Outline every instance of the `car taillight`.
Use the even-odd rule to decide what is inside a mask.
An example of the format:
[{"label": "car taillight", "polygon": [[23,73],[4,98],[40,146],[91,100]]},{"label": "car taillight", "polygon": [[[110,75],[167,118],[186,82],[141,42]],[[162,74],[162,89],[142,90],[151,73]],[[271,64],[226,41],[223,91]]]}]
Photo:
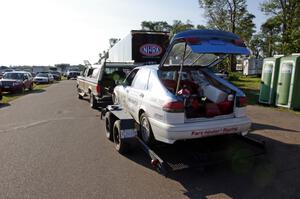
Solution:
[{"label": "car taillight", "polygon": [[236,102],[236,106],[239,107],[245,107],[247,104],[247,98],[244,96],[238,96]]},{"label": "car taillight", "polygon": [[96,91],[99,95],[101,92],[101,87],[98,83],[96,87]]},{"label": "car taillight", "polygon": [[185,38],[185,41],[189,44],[193,45],[194,44],[199,44],[200,43],[200,39],[196,37],[188,37],[190,38]]},{"label": "car taillight", "polygon": [[233,39],[233,44],[241,47],[246,47],[246,46],[243,40],[239,39],[235,39],[234,41]]},{"label": "car taillight", "polygon": [[166,103],[163,107],[163,110],[167,112],[184,112],[184,106],[183,102],[176,101],[174,102],[170,102]]}]

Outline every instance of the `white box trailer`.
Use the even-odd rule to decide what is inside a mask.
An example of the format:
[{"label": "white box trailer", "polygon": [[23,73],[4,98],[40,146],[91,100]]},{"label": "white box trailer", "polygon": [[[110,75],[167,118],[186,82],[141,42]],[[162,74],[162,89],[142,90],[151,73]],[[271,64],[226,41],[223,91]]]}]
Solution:
[{"label": "white box trailer", "polygon": [[169,44],[169,32],[144,31],[132,30],[129,35],[128,35],[123,39],[117,42],[109,51],[109,55],[107,61],[110,62],[123,62],[146,63],[159,63],[161,60]]},{"label": "white box trailer", "polygon": [[32,68],[32,72],[35,74],[42,72],[47,72],[51,69],[50,68],[49,66],[33,66]]}]

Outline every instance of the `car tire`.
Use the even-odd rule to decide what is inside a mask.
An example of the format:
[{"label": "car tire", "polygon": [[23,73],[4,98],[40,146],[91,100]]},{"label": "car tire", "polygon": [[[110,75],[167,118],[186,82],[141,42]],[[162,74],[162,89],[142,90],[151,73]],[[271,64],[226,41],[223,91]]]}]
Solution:
[{"label": "car tire", "polygon": [[115,149],[121,154],[125,154],[129,151],[130,147],[129,143],[125,139],[121,139],[120,133],[121,131],[120,120],[118,120],[114,122],[113,129],[113,138],[115,145]]},{"label": "car tire", "polygon": [[90,107],[94,109],[97,108],[97,103],[95,98],[93,94],[91,92],[90,95],[90,101],[89,99],[90,103]]},{"label": "car tire", "polygon": [[107,112],[105,116],[105,126],[106,138],[110,140],[111,141],[113,141],[113,132],[114,122],[115,122],[113,118],[111,113],[109,112]]},{"label": "car tire", "polygon": [[140,136],[143,141],[148,145],[152,145],[155,144],[155,140],[150,123],[147,117],[146,113],[142,113],[140,117]]}]

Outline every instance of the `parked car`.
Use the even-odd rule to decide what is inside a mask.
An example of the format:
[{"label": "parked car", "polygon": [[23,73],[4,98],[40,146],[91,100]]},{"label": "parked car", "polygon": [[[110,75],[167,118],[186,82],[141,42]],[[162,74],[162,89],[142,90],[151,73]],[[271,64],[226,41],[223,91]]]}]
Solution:
[{"label": "parked car", "polygon": [[2,92],[18,92],[16,91],[24,92],[25,89],[33,90],[33,79],[30,73],[26,72],[19,71],[15,71],[13,72],[8,72],[4,73],[3,77],[0,81],[0,86],[2,90]]},{"label": "parked car", "polygon": [[81,72],[80,74],[80,71],[68,71],[67,73],[67,77],[68,81],[70,79],[76,79],[79,75],[80,77]]},{"label": "parked car", "polygon": [[242,40],[234,34],[228,32],[209,30],[193,30],[176,34],[173,38],[166,54],[159,65],[151,65],[138,67],[131,71],[122,84],[115,87],[114,92],[115,97],[114,103],[120,105],[125,111],[129,113],[140,126],[141,137],[146,144],[153,144],[156,140],[171,144],[178,140],[193,139],[204,137],[226,134],[240,134],[245,135],[250,127],[251,123],[245,112],[246,100],[245,94],[239,89],[224,79],[217,76],[209,69],[223,60],[232,54],[245,55],[249,54],[249,51]]},{"label": "parked car", "polygon": [[82,76],[78,76],[77,80],[77,84],[78,96],[80,99],[88,95],[90,101],[90,105],[92,108],[96,108],[99,106],[105,107],[107,105],[112,104],[112,95],[114,87],[125,79],[126,75],[137,65],[131,64],[125,64],[110,62],[105,62],[105,60],[102,64],[98,65],[87,66],[83,71]]},{"label": "parked car", "polygon": [[52,74],[54,78],[54,80],[59,81],[61,80],[61,73],[57,71],[51,71],[50,74]]},{"label": "parked car", "polygon": [[39,73],[34,77],[33,82],[36,84],[48,83],[53,83],[54,79],[52,74],[48,73]]}]

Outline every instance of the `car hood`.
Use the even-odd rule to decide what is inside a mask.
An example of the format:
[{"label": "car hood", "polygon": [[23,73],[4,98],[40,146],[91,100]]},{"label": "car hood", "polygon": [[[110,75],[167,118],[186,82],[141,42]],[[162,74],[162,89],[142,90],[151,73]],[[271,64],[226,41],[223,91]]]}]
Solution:
[{"label": "car hood", "polygon": [[16,79],[0,79],[0,82],[22,82],[22,80]]}]

